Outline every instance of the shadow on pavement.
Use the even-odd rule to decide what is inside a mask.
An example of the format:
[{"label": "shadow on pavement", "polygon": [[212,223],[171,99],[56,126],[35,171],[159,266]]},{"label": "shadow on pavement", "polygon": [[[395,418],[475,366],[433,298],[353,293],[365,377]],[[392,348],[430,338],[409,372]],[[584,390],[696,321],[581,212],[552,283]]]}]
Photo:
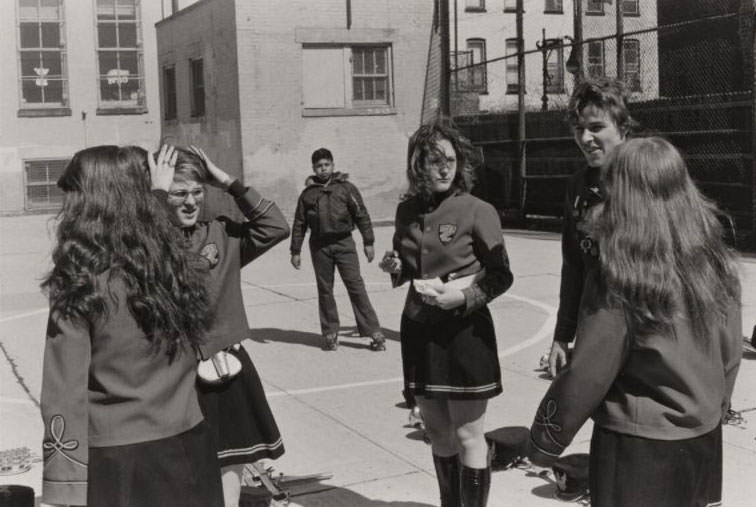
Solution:
[{"label": "shadow on pavement", "polygon": [[319,493],[309,494],[305,496],[296,496],[292,497],[292,503],[304,507],[435,507],[431,504],[422,503],[411,501],[384,501],[371,499],[363,496],[348,489],[342,488],[333,488]]},{"label": "shadow on pavement", "polygon": [[255,329],[250,329],[250,339],[256,342],[261,343],[275,342],[284,343],[296,344],[308,346],[320,349],[322,339],[320,334],[293,330],[288,330],[277,328],[257,328]]},{"label": "shadow on pavement", "polygon": [[[250,339],[259,343],[267,343],[272,342],[296,344],[312,347],[320,349],[322,344],[322,338],[320,334],[295,330],[289,330],[277,328],[250,328]],[[369,338],[365,337],[363,341],[339,341],[339,346],[354,348],[369,348]],[[359,339],[360,337],[356,327],[345,327],[339,334],[341,338],[354,338]],[[387,341],[392,341],[399,342],[399,333],[393,330],[382,328]]]}]

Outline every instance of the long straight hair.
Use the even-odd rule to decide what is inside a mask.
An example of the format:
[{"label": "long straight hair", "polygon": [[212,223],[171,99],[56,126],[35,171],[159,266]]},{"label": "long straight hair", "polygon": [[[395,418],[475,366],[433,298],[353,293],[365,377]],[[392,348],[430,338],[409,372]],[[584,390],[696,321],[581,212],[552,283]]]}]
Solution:
[{"label": "long straight hair", "polygon": [[116,296],[98,280],[109,269],[108,282],[119,277],[125,285],[127,307],[148,340],[171,356],[186,346],[198,346],[209,323],[209,299],[206,291],[204,275],[184,252],[179,232],[170,223],[169,216],[151,192],[146,150],[136,147],[96,146],[76,153],[57,183],[64,192],[63,207],[58,217],[57,242],[53,252],[54,267],[41,285],[50,293],[51,312],[84,325],[93,325],[108,316],[108,297],[112,301]]},{"label": "long straight hair", "polygon": [[633,335],[640,336],[652,333],[669,333],[676,315],[687,316],[698,343],[706,344],[713,330],[723,319],[732,300],[740,300],[740,286],[735,256],[723,240],[723,230],[716,205],[700,193],[690,176],[681,154],[667,140],[657,137],[631,139],[614,149],[601,169],[601,184],[605,201],[593,209],[585,225],[589,233],[597,239],[600,246],[601,277],[607,300],[623,308]]}]

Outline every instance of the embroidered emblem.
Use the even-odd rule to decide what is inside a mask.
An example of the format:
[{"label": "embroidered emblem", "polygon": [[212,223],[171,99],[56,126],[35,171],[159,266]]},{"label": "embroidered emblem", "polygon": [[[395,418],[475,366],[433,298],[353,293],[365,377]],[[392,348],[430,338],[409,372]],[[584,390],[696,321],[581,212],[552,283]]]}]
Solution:
[{"label": "embroidered emblem", "polygon": [[72,451],[78,449],[80,443],[76,440],[71,440],[63,441],[66,423],[64,417],[60,415],[55,415],[50,419],[49,430],[50,438],[43,441],[43,451],[45,455],[45,460],[47,461],[56,454],[60,453],[64,458],[73,463],[86,467],[86,464],[81,462],[73,457],[68,455],[66,451]]},{"label": "embroidered emblem", "polygon": [[209,263],[211,268],[215,267],[219,262],[219,253],[217,245],[214,243],[209,243],[202,248],[200,255],[206,259]]},{"label": "embroidered emblem", "polygon": [[457,226],[454,224],[439,224],[439,238],[442,244],[448,244],[453,238],[457,230]]}]

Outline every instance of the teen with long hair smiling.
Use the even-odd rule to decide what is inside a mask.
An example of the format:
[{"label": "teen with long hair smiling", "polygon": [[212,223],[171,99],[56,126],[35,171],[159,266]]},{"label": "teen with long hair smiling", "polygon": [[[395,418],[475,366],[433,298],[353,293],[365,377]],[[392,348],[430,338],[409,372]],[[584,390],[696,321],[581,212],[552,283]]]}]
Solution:
[{"label": "teen with long hair smiling", "polygon": [[54,267],[42,284],[50,296],[50,310],[45,347],[41,408],[45,428],[44,441],[43,501],[49,504],[104,506],[222,506],[220,477],[212,440],[201,413],[195,389],[196,353],[209,322],[209,303],[203,274],[185,257],[181,238],[158,201],[151,193],[148,152],[138,147],[97,146],[76,153],[57,183],[64,193],[53,254]]},{"label": "teen with long hair smiling", "polygon": [[[380,268],[391,274],[395,285],[411,281],[401,320],[401,345],[405,391],[414,395],[420,407],[431,444],[443,507],[481,507],[486,506],[490,482],[490,474],[484,430],[487,401],[501,393],[502,387],[494,327],[487,303],[507,290],[513,282],[497,212],[493,207],[468,193],[472,186],[473,152],[471,144],[449,125],[439,123],[419,127],[409,141],[407,165],[408,191],[397,208],[392,250],[384,255]],[[440,282],[426,284],[438,276]]]},{"label": "teen with long hair smiling", "polygon": [[597,240],[601,248],[597,268],[587,276],[579,313],[576,345],[572,361],[554,380],[540,405],[531,430],[533,463],[544,466],[553,463],[589,416],[595,421],[590,452],[590,480],[591,506],[616,507],[647,505],[671,507],[718,505],[721,500],[722,456],[721,421],[731,396],[742,353],[740,285],[734,254],[725,246],[718,208],[699,192],[689,175],[680,153],[668,142],[658,137],[630,139],[614,149],[602,167],[600,180],[603,202],[593,207],[584,223],[585,231]]}]

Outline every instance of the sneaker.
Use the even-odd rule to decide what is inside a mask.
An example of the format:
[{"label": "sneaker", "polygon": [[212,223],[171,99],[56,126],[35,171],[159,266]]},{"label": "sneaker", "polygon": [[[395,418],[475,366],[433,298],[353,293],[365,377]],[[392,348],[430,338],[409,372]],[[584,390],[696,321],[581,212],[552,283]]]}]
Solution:
[{"label": "sneaker", "polygon": [[329,333],[324,336],[323,341],[322,349],[326,351],[335,351],[338,347],[338,336],[334,333]]},{"label": "sneaker", "polygon": [[379,331],[374,333],[371,337],[371,342],[369,345],[370,349],[374,351],[386,351],[386,344],[385,346],[386,338],[382,332]]}]

